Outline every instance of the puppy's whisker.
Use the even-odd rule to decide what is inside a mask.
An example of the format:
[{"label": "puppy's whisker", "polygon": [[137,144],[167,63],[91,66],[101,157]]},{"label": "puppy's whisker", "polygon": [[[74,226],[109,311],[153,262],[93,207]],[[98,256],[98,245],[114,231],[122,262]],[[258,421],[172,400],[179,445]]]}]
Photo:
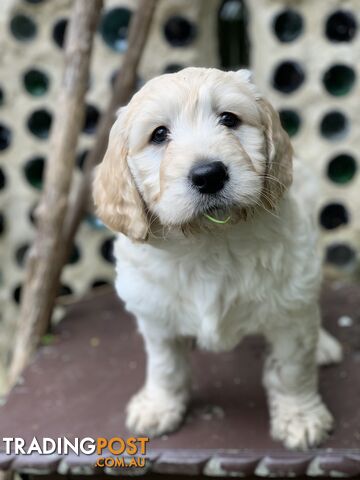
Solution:
[{"label": "puppy's whisker", "polygon": [[286,187],[283,182],[282,182],[277,178],[268,174],[264,174],[263,177],[265,179],[267,179],[273,181],[277,183],[278,183],[285,191]]},{"label": "puppy's whisker", "polygon": [[158,219],[157,215],[153,212],[152,211],[149,220],[149,230],[151,231],[152,235],[155,239],[160,239],[164,240],[166,239],[165,232],[165,226],[163,225],[161,225],[161,230],[158,232],[154,231],[151,227],[158,221]]},{"label": "puppy's whisker", "polygon": [[[256,206],[260,209],[265,211],[277,219],[280,219],[280,216],[275,213],[276,211],[276,205],[273,204],[272,199],[268,197],[264,191],[263,190],[262,195],[267,201],[274,210],[268,210],[265,206],[261,201],[257,200],[254,202]],[[254,211],[252,216],[254,217],[255,212]]]},{"label": "puppy's whisker", "polygon": [[269,203],[271,210],[267,209],[263,202],[260,202],[259,204],[261,208],[273,216],[277,218],[279,218],[279,217],[276,212],[277,212],[277,207],[272,203],[272,199],[268,197],[264,194],[263,196],[268,203]]},{"label": "puppy's whisker", "polygon": [[267,209],[263,204],[259,203],[260,204],[257,204],[261,209],[265,211],[272,216],[277,219],[281,219],[280,218],[277,214],[272,211]]},{"label": "puppy's whisker", "polygon": [[262,192],[262,198],[264,198],[269,204],[272,210],[276,210],[277,209],[277,205],[274,200],[272,192],[264,188]]}]

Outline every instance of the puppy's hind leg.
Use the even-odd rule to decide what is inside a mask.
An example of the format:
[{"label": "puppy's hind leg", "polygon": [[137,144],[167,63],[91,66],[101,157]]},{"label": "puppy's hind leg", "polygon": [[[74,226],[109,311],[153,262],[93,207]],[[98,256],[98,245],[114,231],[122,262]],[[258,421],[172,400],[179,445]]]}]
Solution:
[{"label": "puppy's hind leg", "polygon": [[272,352],[267,360],[264,375],[264,384],[267,391],[270,410],[271,430],[273,438],[280,440],[290,449],[306,449],[317,445],[325,440],[333,425],[333,419],[323,402],[318,392],[317,377],[316,352],[320,320],[317,306],[313,306],[301,311],[291,313],[291,319],[287,324],[277,328],[273,328],[266,333],[272,347]]},{"label": "puppy's hind leg", "polygon": [[321,327],[320,331],[317,348],[317,352],[316,356],[318,365],[328,365],[341,362],[343,356],[342,351],[342,347],[338,340],[335,338],[325,330]]},{"label": "puppy's hind leg", "polygon": [[190,390],[190,377],[188,361],[188,355],[190,344],[186,339],[170,338],[160,339],[155,336],[143,335],[147,354],[147,372],[145,384],[141,390],[133,396],[127,407],[126,427],[133,433],[151,436],[157,436],[177,429],[181,423],[185,414]]}]

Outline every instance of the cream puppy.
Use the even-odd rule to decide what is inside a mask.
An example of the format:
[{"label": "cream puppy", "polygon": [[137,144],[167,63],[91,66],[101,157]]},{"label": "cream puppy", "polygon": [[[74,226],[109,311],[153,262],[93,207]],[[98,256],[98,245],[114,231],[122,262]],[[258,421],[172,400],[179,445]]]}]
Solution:
[{"label": "cream puppy", "polygon": [[233,349],[248,334],[259,333],[265,336],[272,348],[265,365],[263,381],[268,396],[272,436],[291,448],[306,448],[317,445],[325,439],[333,424],[332,417],[318,393],[317,364],[341,360],[341,348],[335,339],[320,329],[318,297],[321,278],[321,264],[316,245],[317,233],[314,221],[313,178],[305,180],[302,166],[295,163],[294,183],[292,185],[292,148],[288,137],[280,125],[278,114],[256,89],[247,70],[226,73],[216,69],[188,68],[177,73],[160,76],[148,82],[120,112],[111,132],[107,152],[95,175],[94,198],[99,217],[113,230],[119,233],[115,246],[117,265],[116,287],[128,310],[136,316],[139,329],[143,336],[147,353],[147,373],[145,385],[132,399],[127,408],[127,426],[133,432],[157,436],[177,428],[183,419],[190,394],[189,338],[195,339],[200,348],[218,351]]}]

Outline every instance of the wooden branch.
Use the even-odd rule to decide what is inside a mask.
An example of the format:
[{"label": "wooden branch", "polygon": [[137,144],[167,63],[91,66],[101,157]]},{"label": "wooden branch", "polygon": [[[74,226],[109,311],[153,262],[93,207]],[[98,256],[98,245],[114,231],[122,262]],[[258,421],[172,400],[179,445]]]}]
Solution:
[{"label": "wooden branch", "polygon": [[128,48],[125,54],[122,64],[116,79],[113,92],[107,108],[102,117],[97,130],[97,136],[94,146],[85,159],[84,168],[84,174],[80,185],[75,195],[73,206],[69,209],[64,230],[64,242],[66,245],[66,250],[64,258],[65,261],[71,251],[75,234],[82,219],[88,203],[91,184],[93,167],[102,160],[107,146],[110,129],[115,119],[115,114],[119,107],[127,103],[130,99],[136,88],[137,78],[137,70],[141,57],[149,32],[155,9],[158,0],[140,0],[137,9],[130,26],[128,40]]},{"label": "wooden branch", "polygon": [[58,252],[57,259],[62,267],[65,264],[71,252],[76,233],[89,204],[91,189],[93,168],[102,160],[107,146],[110,130],[114,122],[116,111],[120,107],[128,102],[136,89],[137,79],[137,71],[149,32],[158,0],[139,0],[138,8],[131,21],[128,38],[128,47],[117,75],[112,95],[105,111],[100,120],[94,145],[86,157],[83,169],[83,175],[74,196],[74,200],[68,210],[63,231],[63,238],[62,247]]},{"label": "wooden branch", "polygon": [[78,137],[83,123],[84,113],[84,99],[88,84],[90,61],[94,36],[104,0],[76,0],[71,17],[65,50],[65,68],[61,91],[55,112],[55,119],[52,129],[50,155],[45,174],[44,190],[37,213],[37,233],[27,261],[26,277],[23,289],[20,316],[15,343],[14,351],[9,373],[10,384],[13,384],[37,346],[41,337],[47,330],[55,299],[58,291],[61,265],[57,260],[58,253],[63,248],[62,231],[65,219],[72,177]]}]

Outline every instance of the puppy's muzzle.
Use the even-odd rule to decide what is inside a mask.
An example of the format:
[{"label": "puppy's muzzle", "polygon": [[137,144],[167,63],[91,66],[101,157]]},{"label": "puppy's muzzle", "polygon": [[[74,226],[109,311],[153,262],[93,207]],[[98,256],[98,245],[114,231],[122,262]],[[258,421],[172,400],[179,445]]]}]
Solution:
[{"label": "puppy's muzzle", "polygon": [[220,161],[214,161],[212,162],[202,163],[194,166],[190,171],[189,178],[192,184],[200,193],[205,194],[214,194],[222,190],[225,184],[229,179],[228,170],[226,166]]}]

